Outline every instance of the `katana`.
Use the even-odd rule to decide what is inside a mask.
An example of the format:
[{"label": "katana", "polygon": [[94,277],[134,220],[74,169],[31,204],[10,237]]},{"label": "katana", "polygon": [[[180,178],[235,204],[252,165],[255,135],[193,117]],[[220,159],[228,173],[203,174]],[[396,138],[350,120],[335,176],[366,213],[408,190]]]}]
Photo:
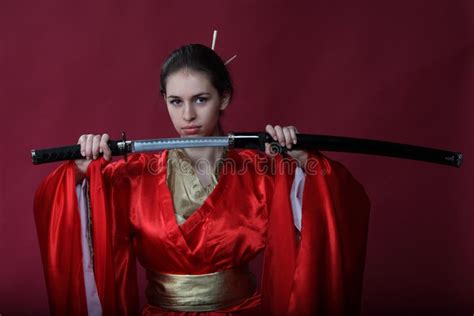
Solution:
[{"label": "katana", "polygon": [[[425,147],[378,140],[325,135],[297,134],[297,144],[293,145],[291,150],[311,150],[356,153],[392,157],[415,160],[457,167],[461,166],[463,159],[463,153]],[[285,147],[280,145],[267,132],[236,132],[223,136],[199,137],[165,138],[141,140],[126,140],[125,133],[122,133],[122,140],[109,140],[108,144],[114,157],[123,155],[126,161],[128,153],[154,152],[166,149],[197,147],[224,147],[240,149],[252,149],[265,151],[265,145],[269,143],[272,153],[283,153],[289,150]],[[80,154],[80,145],[74,145],[61,147],[31,150],[32,164],[40,164],[52,162],[85,158]]]}]

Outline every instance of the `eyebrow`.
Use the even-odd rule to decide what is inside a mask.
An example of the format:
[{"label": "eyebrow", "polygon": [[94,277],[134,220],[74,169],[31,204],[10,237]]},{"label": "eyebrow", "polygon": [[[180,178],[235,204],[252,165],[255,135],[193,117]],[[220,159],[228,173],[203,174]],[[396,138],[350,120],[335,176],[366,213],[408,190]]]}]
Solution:
[{"label": "eyebrow", "polygon": [[[201,96],[208,95],[209,95],[211,94],[207,92],[204,92],[197,94],[191,97],[194,98]],[[171,95],[167,97],[167,99],[172,98],[180,98],[182,97]]]}]

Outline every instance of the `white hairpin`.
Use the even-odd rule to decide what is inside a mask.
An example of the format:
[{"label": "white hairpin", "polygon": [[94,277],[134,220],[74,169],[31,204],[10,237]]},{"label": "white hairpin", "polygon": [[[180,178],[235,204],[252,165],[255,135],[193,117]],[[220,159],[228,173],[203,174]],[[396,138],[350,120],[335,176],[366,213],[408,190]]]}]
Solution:
[{"label": "white hairpin", "polygon": [[217,34],[217,30],[214,30],[213,32],[213,36],[211,48],[213,51],[215,47],[215,45]]},{"label": "white hairpin", "polygon": [[[215,45],[217,36],[217,30],[214,30],[213,32],[213,36],[211,48],[213,50],[215,49]],[[234,55],[225,62],[224,65],[226,65],[233,61],[237,56],[238,55]]]},{"label": "white hairpin", "polygon": [[237,56],[238,55],[235,55],[233,56],[227,60],[224,64],[225,65],[226,65],[234,60]]}]

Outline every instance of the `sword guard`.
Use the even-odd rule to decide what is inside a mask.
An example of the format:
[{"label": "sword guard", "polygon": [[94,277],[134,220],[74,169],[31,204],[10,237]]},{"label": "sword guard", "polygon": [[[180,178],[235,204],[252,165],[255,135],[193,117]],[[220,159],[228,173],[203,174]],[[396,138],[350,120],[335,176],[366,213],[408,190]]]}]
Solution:
[{"label": "sword guard", "polygon": [[126,150],[123,150],[124,155],[124,159],[126,163],[127,161],[127,156],[126,143],[127,145],[126,135],[125,131],[122,131],[121,136],[122,136],[123,148]]}]

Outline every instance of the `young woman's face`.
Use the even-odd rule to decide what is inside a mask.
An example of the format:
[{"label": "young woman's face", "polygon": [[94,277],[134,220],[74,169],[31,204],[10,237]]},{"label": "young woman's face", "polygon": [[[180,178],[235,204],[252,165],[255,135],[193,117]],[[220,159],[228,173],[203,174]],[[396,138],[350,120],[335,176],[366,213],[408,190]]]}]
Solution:
[{"label": "young woman's face", "polygon": [[183,137],[208,136],[213,136],[218,134],[218,124],[220,111],[225,109],[229,103],[229,98],[225,96],[221,97],[215,88],[204,73],[188,69],[183,69],[168,76],[166,86],[166,92],[164,97],[171,120],[178,134]]}]

